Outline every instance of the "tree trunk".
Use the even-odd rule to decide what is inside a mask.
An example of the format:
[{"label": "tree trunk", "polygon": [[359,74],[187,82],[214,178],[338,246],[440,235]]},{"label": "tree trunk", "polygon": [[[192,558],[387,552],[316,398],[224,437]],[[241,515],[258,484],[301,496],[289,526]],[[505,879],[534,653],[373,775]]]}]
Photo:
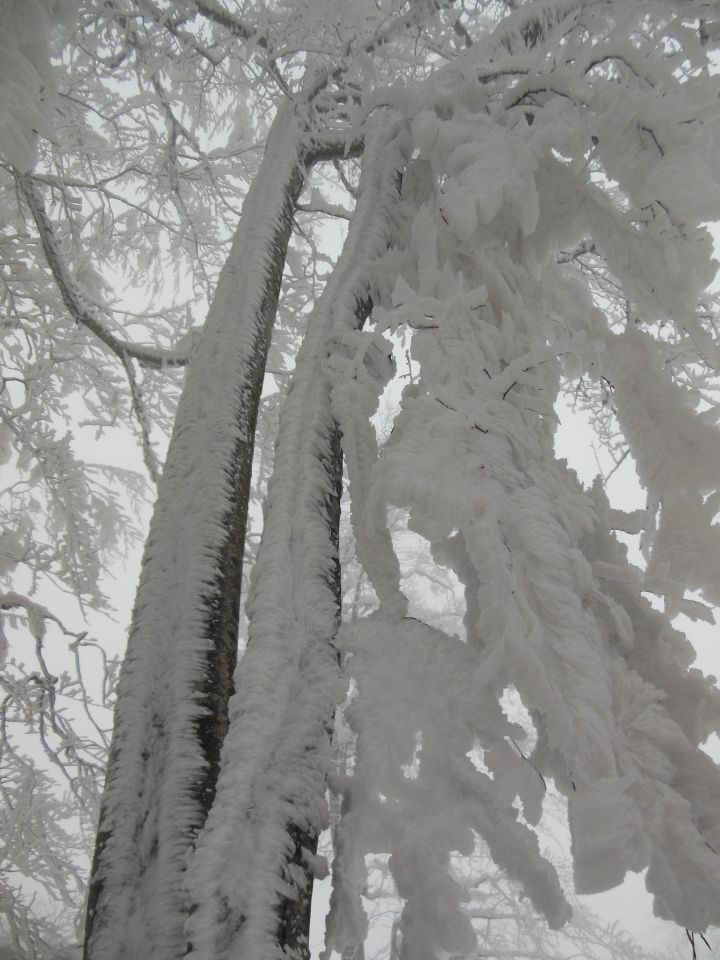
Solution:
[{"label": "tree trunk", "polygon": [[213,801],[235,665],[242,563],[257,411],[295,205],[304,181],[304,133],[291,108],[282,108],[274,121],[261,167],[244,200],[242,217],[190,368],[178,411],[145,552],[125,662],[121,676],[114,731],[90,886],[84,957],[88,960],[176,960],[186,952],[184,876],[188,853]]},{"label": "tree trunk", "polygon": [[324,370],[334,334],[357,328],[367,315],[370,287],[369,263],[386,249],[392,231],[391,213],[397,200],[399,179],[406,158],[407,138],[397,120],[384,118],[366,148],[358,204],[341,257],[311,318],[281,417],[262,540],[253,573],[248,608],[250,622],[248,648],[239,666],[216,798],[187,874],[193,908],[188,924],[193,960],[308,958],[310,907],[318,833],[326,824],[325,776],[329,761],[329,728],[335,704],[341,695],[334,641],[339,615],[338,531],[341,485],[341,461],[337,430],[330,408],[330,385]]}]

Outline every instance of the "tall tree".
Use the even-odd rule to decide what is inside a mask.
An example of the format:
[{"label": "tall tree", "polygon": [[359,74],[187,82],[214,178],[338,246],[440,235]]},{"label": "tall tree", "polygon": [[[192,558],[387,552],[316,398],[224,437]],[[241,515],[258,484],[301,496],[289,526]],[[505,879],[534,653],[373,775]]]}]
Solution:
[{"label": "tall tree", "polygon": [[[375,588],[379,611],[339,636],[345,674],[358,688],[348,714],[357,742],[354,775],[332,782],[344,798],[329,941],[341,950],[363,940],[362,878],[365,852],[386,849],[403,907],[401,957],[472,954],[476,932],[463,910],[452,858],[478,835],[553,925],[569,916],[562,888],[529,827],[540,814],[542,777],[552,777],[569,799],[578,886],[599,890],[646,866],[657,911],[697,931],[718,920],[717,769],[698,746],[718,724],[718,695],[711,682],[687,671],[687,646],[668,617],[709,615],[688,589],[715,603],[717,437],[713,385],[717,362],[712,303],[703,292],[714,270],[703,221],[713,215],[719,191],[710,164],[717,129],[711,55],[720,35],[713,3],[562,0],[455,7],[438,3],[274,4],[240,11],[212,0],[114,2],[86,5],[62,52],[56,127],[31,168],[32,135],[19,123],[3,170],[31,225],[9,248],[46,265],[11,287],[8,300],[22,321],[29,301],[53,360],[7,391],[13,434],[54,480],[74,458],[71,443],[37,442],[39,394],[33,383],[57,380],[55,346],[70,336],[82,363],[103,356],[89,388],[96,410],[109,401],[134,415],[148,470],[158,476],[155,424],[170,417],[173,367],[188,367],[158,491],[122,676],[89,899],[87,958],[305,956],[312,876],[324,868],[313,847],[325,822],[326,745],[334,706],[342,697],[336,648],[339,431],[347,464],[358,555]],[[611,511],[601,490],[585,493],[553,453],[553,410],[561,382],[576,382],[605,417],[609,399],[650,501],[641,517]],[[250,646],[239,665],[231,714],[242,566],[257,415],[278,307],[297,300],[307,333],[280,417],[274,471],[248,609]],[[409,511],[411,527],[464,585],[465,640],[454,640],[410,617],[386,516],[388,503]],[[81,254],[88,233],[104,257],[163,292],[162,268],[175,252],[212,304],[197,337],[178,302],[165,325],[149,309],[121,324],[92,262]],[[357,202],[343,252],[313,312],[318,247],[301,219],[338,211],[337,188],[302,199],[305,183],[326,184],[331,174]],[[386,335],[410,342],[412,377],[381,455],[370,419],[392,367]],[[93,529],[75,483],[68,548],[35,558],[91,598],[93,549],[84,549],[78,527]],[[531,711],[536,741],[530,763],[508,747],[522,733],[504,717],[497,695],[511,684]],[[646,570],[628,567],[612,529],[641,531]],[[64,530],[67,486],[47,502]],[[359,194],[348,158],[364,153]],[[250,110],[256,115],[256,144],[241,130]],[[667,613],[651,610],[641,591],[661,596]],[[292,231],[308,256],[293,269]],[[26,62],[42,67],[28,35]],[[44,84],[32,109],[46,116]],[[215,286],[211,277],[233,239]]]},{"label": "tall tree", "polygon": [[190,882],[192,901],[198,904],[188,926],[193,954],[210,958],[225,952],[262,956],[281,949],[300,956],[307,951],[313,864],[318,835],[324,819],[328,730],[337,696],[337,665],[333,642],[339,622],[340,584],[337,561],[342,469],[337,431],[330,408],[330,384],[323,371],[332,338],[347,336],[366,318],[370,285],[369,264],[388,247],[393,225],[391,213],[410,138],[402,123],[392,116],[378,120],[379,130],[368,135],[357,205],[342,254],[311,317],[281,415],[262,540],[254,570],[248,609],[250,620],[249,640],[233,703],[232,725],[227,737],[218,795],[193,861]]},{"label": "tall tree", "polygon": [[[178,409],[151,526],[126,660],[120,683],[114,735],[89,896],[87,956],[137,955],[139,949],[170,958],[185,950],[184,876],[189,850],[213,800],[220,747],[226,731],[226,713],[237,648],[237,617],[256,416],[293,215],[307,167],[320,160],[340,160],[355,149],[352,130],[316,104],[326,91],[340,85],[346,66],[314,62],[292,96],[290,81],[278,80],[289,101],[277,110],[268,135],[264,157],[244,199],[242,216],[189,370]],[[375,14],[359,39],[342,50],[344,58],[387,44],[396,29],[395,16],[388,25]],[[197,9],[245,42],[258,32],[212,6]],[[292,943],[305,936],[302,924],[289,923],[274,938]],[[413,10],[400,21],[405,28],[414,24],[426,11]],[[259,45],[271,56],[273,45],[266,37]],[[292,849],[289,862],[300,856]]]}]

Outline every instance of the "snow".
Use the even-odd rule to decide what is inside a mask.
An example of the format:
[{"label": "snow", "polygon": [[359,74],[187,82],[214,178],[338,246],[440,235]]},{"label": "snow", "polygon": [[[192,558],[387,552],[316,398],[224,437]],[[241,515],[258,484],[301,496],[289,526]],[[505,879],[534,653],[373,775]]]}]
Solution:
[{"label": "snow", "polygon": [[652,339],[636,329],[608,338],[604,367],[614,387],[614,407],[625,436],[632,447],[640,479],[648,493],[649,501],[661,515],[645,535],[645,547],[649,555],[647,578],[649,584],[658,583],[657,592],[681,598],[685,589],[701,590],[706,600],[717,605],[720,601],[720,587],[715,574],[719,532],[711,525],[716,508],[705,498],[717,489],[720,472],[720,445],[716,427],[697,413],[697,400],[688,389],[675,383]]},{"label": "snow", "polygon": [[[450,874],[450,855],[453,850],[473,851],[475,833],[485,839],[498,865],[523,884],[528,895],[554,927],[562,924],[570,914],[553,868],[540,857],[536,838],[528,828],[520,824],[498,778],[494,780],[477,769],[469,755],[478,741],[487,749],[503,745],[508,736],[522,737],[524,732],[508,722],[492,693],[485,686],[472,648],[409,617],[398,623],[375,616],[342,628],[340,646],[350,654],[348,672],[358,686],[346,715],[356,736],[356,759],[352,777],[338,784],[344,795],[344,815],[337,829],[339,854],[334,865],[334,915],[330,921],[328,946],[340,951],[361,932],[353,927],[343,929],[340,917],[353,914],[352,898],[358,898],[364,879],[358,868],[358,851],[386,850],[391,854],[389,864],[399,895],[405,898],[404,939],[411,956],[434,957],[438,951],[471,951],[475,938],[463,908],[464,892]],[[537,783],[527,784],[530,806]]]},{"label": "snow", "polygon": [[333,517],[339,510],[339,462],[336,458],[329,380],[325,370],[330,343],[353,342],[352,333],[364,318],[363,305],[370,291],[369,264],[384,252],[394,229],[391,211],[397,196],[397,178],[407,156],[408,138],[405,125],[386,110],[375,122],[366,146],[358,203],[341,257],[310,319],[279,426],[273,475],[266,504],[263,541],[253,570],[249,606],[249,646],[239,664],[216,799],[190,865],[188,880],[189,897],[195,908],[187,923],[192,955],[200,960],[229,960],[246,956],[287,957],[298,945],[289,944],[286,953],[278,943],[278,911],[284,899],[294,900],[301,894],[307,876],[292,874],[290,826],[313,838],[328,823],[324,780],[329,767],[329,729],[335,705],[342,697],[334,639],[339,612],[337,557]]},{"label": "snow", "polygon": [[[683,597],[694,588],[714,603],[717,531],[711,525],[717,506],[720,445],[715,424],[699,409],[697,395],[678,381],[652,323],[674,323],[680,338],[687,329],[706,362],[711,352],[707,333],[697,321],[697,299],[714,269],[701,222],[702,206],[678,180],[689,148],[710,211],[720,194],[704,158],[709,135],[688,130],[688,92],[667,76],[655,87],[659,62],[647,51],[631,54],[620,40],[637,15],[617,6],[616,18],[604,19],[602,57],[613,53],[636,79],[621,87],[601,71],[585,71],[596,53],[591,47],[577,60],[536,62],[536,71],[504,93],[500,109],[490,84],[484,96],[469,71],[452,66],[430,78],[422,95],[408,100],[416,149],[404,194],[405,241],[398,242],[392,280],[378,267],[385,296],[373,313],[377,333],[405,331],[420,377],[405,389],[388,442],[363,478],[362,536],[382,542],[387,504],[407,510],[410,525],[466,586],[466,643],[437,633],[381,603],[378,613],[341,633],[348,675],[357,687],[347,714],[357,739],[353,776],[337,784],[347,809],[340,833],[328,947],[341,948],[362,936],[363,855],[381,849],[392,854],[389,862],[404,908],[403,931],[409,956],[436,957],[444,952],[471,952],[474,941],[450,867],[452,854],[480,836],[553,924],[567,916],[557,882],[527,826],[505,820],[517,793],[532,822],[537,821],[540,797],[507,761],[508,733],[492,710],[507,685],[514,685],[530,711],[538,737],[530,762],[569,797],[576,888],[595,893],[620,883],[627,872],[647,869],[657,914],[698,931],[720,922],[719,769],[698,747],[718,726],[718,689],[690,665],[688,641],[670,625],[669,616],[682,608],[702,617],[707,609]],[[617,418],[648,494],[648,510],[627,520],[611,514],[600,489],[586,492],[552,449],[561,362],[610,385]],[[623,330],[583,290],[583,278],[571,266],[554,264],[559,252],[581,242],[595,244],[637,312],[638,325]],[[646,572],[629,564],[611,526],[627,524],[642,532],[650,563]],[[667,613],[655,612],[641,593],[650,589],[665,596]],[[493,779],[473,767],[468,754],[482,747]],[[570,19],[593,4],[546,5]],[[593,155],[605,179],[589,174],[587,154],[599,140]],[[582,48],[582,29],[567,40],[569,52]],[[515,111],[525,96],[532,123]],[[375,407],[353,400],[366,417]]]},{"label": "snow", "polygon": [[98,895],[89,955],[95,960],[127,960],[145,954],[157,960],[175,958],[185,953],[186,939],[183,928],[184,882],[188,844],[203,820],[197,786],[204,776],[207,762],[198,749],[197,724],[207,711],[200,694],[211,656],[210,624],[228,536],[227,517],[232,508],[235,474],[244,456],[248,466],[252,455],[250,388],[263,364],[262,350],[267,348],[269,288],[287,239],[293,190],[299,193],[301,134],[291,111],[280,111],[269,139],[264,164],[245,200],[243,215],[187,376],[148,539],[125,663],[120,680],[118,706],[101,822],[100,854],[91,878]]},{"label": "snow", "polygon": [[332,384],[332,412],[342,432],[342,448],[348,473],[352,524],[359,558],[386,613],[402,618],[407,612],[407,603],[400,590],[400,568],[386,524],[386,503],[377,497],[369,505],[368,498],[370,472],[378,457],[377,437],[371,419],[377,409],[380,393],[394,372],[391,356],[392,346],[386,339],[356,333],[351,340],[344,342],[337,338],[331,344],[332,353],[327,363],[327,372]]},{"label": "snow", "polygon": [[[693,80],[681,84],[655,51],[672,5],[649,27],[642,8],[589,0],[544,0],[509,16],[497,34],[414,90],[374,88],[355,119],[369,124],[360,195],[342,255],[312,316],[281,417],[261,548],[251,577],[249,648],[239,665],[215,801],[184,878],[187,839],[200,825],[191,787],[204,770],[194,744],[207,635],[205,601],[219,573],[236,445],[251,443],[245,395],[235,387],[256,347],[268,266],[297,158],[298,132],[290,111],[275,123],[264,170],[247,198],[243,224],[190,371],[153,524],[123,687],[107,803],[102,906],[115,920],[101,925],[94,960],[120,960],[143,948],[159,960],[183,953],[186,934],[196,960],[299,957],[304,944],[280,942],[284,905],[306,902],[309,876],[323,869],[311,847],[328,820],[325,795],[332,710],[350,689],[347,719],[357,741],[353,771],[329,780],[345,811],[338,827],[327,951],[362,942],[367,927],[361,901],[367,854],[385,853],[403,906],[403,951],[416,960],[473,952],[477,939],[451,859],[483,838],[496,861],[556,928],[570,917],[561,883],[536,838],[546,779],[568,799],[576,886],[597,893],[644,869],[657,914],[696,931],[720,922],[720,769],[699,747],[720,725],[720,695],[712,680],[692,669],[689,642],[669,621],[677,609],[705,615],[688,590],[717,603],[719,435],[671,354],[680,343],[696,364],[715,365],[717,349],[697,301],[715,270],[702,218],[720,202],[712,161],[715,133],[690,120]],[[561,374],[606,387],[649,499],[644,515],[624,518],[611,511],[600,484],[586,491],[553,447]],[[409,617],[387,518],[389,505],[407,511],[409,528],[455,571],[466,592],[466,637],[451,637]],[[336,419],[347,459],[357,551],[381,604],[375,614],[337,632],[338,606],[335,528],[340,482]],[[404,390],[390,437],[380,450],[370,421],[392,369],[387,334],[405,334],[418,375]],[[534,723],[534,748],[526,761],[510,749],[526,732],[507,720],[500,703],[507,686],[516,688]],[[622,525],[642,532],[648,570],[633,566],[612,531]],[[578,266],[572,249],[597,250],[607,269],[591,295],[587,262]],[[488,76],[490,54],[505,56],[521,46],[516,63]],[[622,327],[606,292],[610,285],[628,305]],[[543,38],[563,30],[562,55],[543,50]],[[704,203],[681,181],[690,170],[701,185]],[[643,592],[662,595],[667,610],[654,611]],[[114,939],[127,917],[132,949]],[[369,297],[374,330],[360,332]],[[598,67],[612,59],[628,79]],[[190,904],[186,932],[174,919]],[[399,202],[396,182],[410,155]]]}]

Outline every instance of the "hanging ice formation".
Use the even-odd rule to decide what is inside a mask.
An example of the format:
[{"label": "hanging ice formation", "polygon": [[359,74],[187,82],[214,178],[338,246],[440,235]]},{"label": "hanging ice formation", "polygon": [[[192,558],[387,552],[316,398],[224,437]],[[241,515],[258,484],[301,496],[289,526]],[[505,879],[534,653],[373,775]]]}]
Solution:
[{"label": "hanging ice formation", "polygon": [[[341,642],[356,689],[348,713],[358,746],[352,775],[335,782],[348,810],[339,829],[328,949],[363,941],[364,854],[386,851],[399,895],[405,899],[402,956],[416,960],[473,951],[475,936],[449,862],[479,835],[553,925],[562,924],[569,914],[558,879],[540,853],[532,827],[540,817],[544,777],[551,777],[568,798],[577,890],[603,891],[645,867],[657,914],[697,931],[720,921],[720,771],[699,746],[720,724],[720,691],[690,665],[692,650],[668,618],[679,610],[705,617],[704,604],[683,597],[695,589],[710,603],[718,603],[717,513],[720,494],[720,440],[712,411],[700,405],[687,368],[717,371],[718,352],[701,298],[715,271],[704,221],[719,216],[720,189],[711,165],[718,146],[717,91],[707,72],[706,53],[675,4],[646,5],[555,3],[553,45],[512,56],[511,30],[437,73],[416,95],[378,90],[375,101],[404,108],[411,121],[415,153],[404,180],[405,241],[376,267],[384,300],[373,312],[374,330],[358,336],[358,357],[384,332],[407,331],[419,377],[404,393],[391,436],[370,468],[347,456],[359,553],[381,601],[377,614],[342,628]],[[647,571],[631,566],[612,529],[634,520],[610,509],[601,486],[588,493],[553,451],[554,407],[562,375],[611,383],[618,420],[648,494],[643,533]],[[386,503],[407,509],[411,529],[429,541],[437,561],[452,567],[466,589],[466,642],[406,617],[384,521]],[[509,684],[517,689],[535,721],[537,742],[529,764],[510,748],[514,731],[497,701]],[[357,378],[335,377],[334,407],[344,434],[358,437],[353,415],[368,417],[355,397]],[[589,262],[599,265],[629,306],[624,322],[588,288]],[[666,614],[653,609],[643,592],[664,597]],[[484,770],[471,759],[481,749]]]}]

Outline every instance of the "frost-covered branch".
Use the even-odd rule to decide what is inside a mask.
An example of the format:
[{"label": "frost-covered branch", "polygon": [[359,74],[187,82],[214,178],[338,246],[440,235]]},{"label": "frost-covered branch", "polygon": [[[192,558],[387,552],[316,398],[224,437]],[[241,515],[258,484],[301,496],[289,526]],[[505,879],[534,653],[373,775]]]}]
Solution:
[{"label": "frost-covered branch", "polygon": [[346,220],[350,220],[352,216],[352,212],[345,207],[339,204],[333,204],[326,201],[319,192],[314,191],[308,203],[298,203],[296,209],[301,212],[340,218]]},{"label": "frost-covered branch", "polygon": [[[664,594],[669,609],[703,617],[681,594],[698,586],[716,603],[717,507],[720,446],[714,409],[703,411],[676,378],[664,344],[686,339],[712,271],[702,209],[683,187],[690,142],[696,151],[693,167],[714,210],[720,199],[720,186],[705,162],[705,132],[685,122],[694,105],[678,75],[665,73],[662,84],[619,84],[609,71],[580,71],[599,37],[609,45],[629,27],[624,4],[532,3],[510,25],[539,56],[527,77],[478,86],[468,63],[468,100],[459,95],[456,67],[442,67],[410,109],[417,160],[405,177],[407,234],[375,316],[377,333],[409,331],[419,373],[403,394],[390,438],[372,465],[356,528],[359,547],[387,534],[387,502],[408,511],[413,532],[425,538],[437,560],[453,569],[466,594],[465,644],[386,610],[380,593],[391,577],[372,578],[373,551],[365,562],[382,602],[376,614],[342,630],[340,643],[355,690],[348,714],[358,743],[352,775],[340,784],[350,810],[339,829],[343,849],[338,914],[355,940],[364,925],[358,899],[366,852],[384,849],[404,903],[400,920],[404,955],[474,955],[477,934],[464,914],[452,858],[482,835],[495,859],[555,927],[569,915],[558,879],[527,826],[539,821],[545,785],[552,779],[568,798],[577,889],[593,893],[617,884],[628,870],[648,869],[647,884],[662,915],[698,931],[718,921],[720,823],[700,789],[720,790],[720,770],[698,746],[720,723],[720,697],[712,679],[687,671],[682,637],[641,596],[643,588]],[[603,383],[651,501],[642,537],[649,560],[647,576],[632,568],[614,538],[600,483],[588,495],[553,450],[555,410],[563,366]],[[493,692],[514,684],[534,719],[536,742],[528,762],[510,746],[519,741]],[[652,58],[655,38],[677,27],[661,8],[643,27],[642,57]],[[597,277],[609,277],[596,301],[587,288],[587,269],[598,261]],[[693,334],[703,357],[711,352],[706,328],[697,324]],[[550,42],[556,27],[563,30],[561,66]],[[349,384],[363,357],[360,349],[342,378]],[[520,797],[525,823],[518,823],[511,800]],[[469,760],[473,746],[482,751],[483,766]],[[560,132],[571,116],[576,127],[566,139]],[[625,323],[614,318],[630,303]],[[658,765],[636,762],[652,754]],[[532,116],[517,117],[520,103]]]},{"label": "frost-covered branch", "polygon": [[[10,934],[21,956],[50,960],[62,955],[62,944],[78,941],[85,893],[85,868],[95,827],[107,746],[116,662],[109,660],[100,647],[84,633],[71,630],[45,606],[17,592],[5,592],[0,599],[4,632],[10,648],[0,668],[0,823],[4,840],[0,850],[1,932]],[[66,670],[52,672],[49,662],[57,662],[62,636],[70,639]]]},{"label": "frost-covered branch", "polygon": [[249,41],[266,50],[268,46],[268,38],[264,32],[251,26],[226,8],[213,0],[193,0],[194,5],[201,15],[224,27],[234,36],[243,41]]},{"label": "frost-covered branch", "polygon": [[89,330],[123,363],[125,357],[131,357],[141,364],[160,369],[164,367],[181,366],[188,362],[189,356],[185,352],[139,345],[120,339],[108,329],[97,307],[84,293],[71,275],[59,251],[53,228],[47,215],[43,201],[30,176],[15,172],[16,180],[33,216],[47,261],[64,302],[75,322]]},{"label": "frost-covered branch", "polygon": [[141,386],[138,382],[130,357],[126,355],[121,360],[127,377],[130,389],[132,409],[140,430],[144,462],[152,481],[157,484],[160,473],[160,465],[151,441],[150,430],[145,402]]}]

